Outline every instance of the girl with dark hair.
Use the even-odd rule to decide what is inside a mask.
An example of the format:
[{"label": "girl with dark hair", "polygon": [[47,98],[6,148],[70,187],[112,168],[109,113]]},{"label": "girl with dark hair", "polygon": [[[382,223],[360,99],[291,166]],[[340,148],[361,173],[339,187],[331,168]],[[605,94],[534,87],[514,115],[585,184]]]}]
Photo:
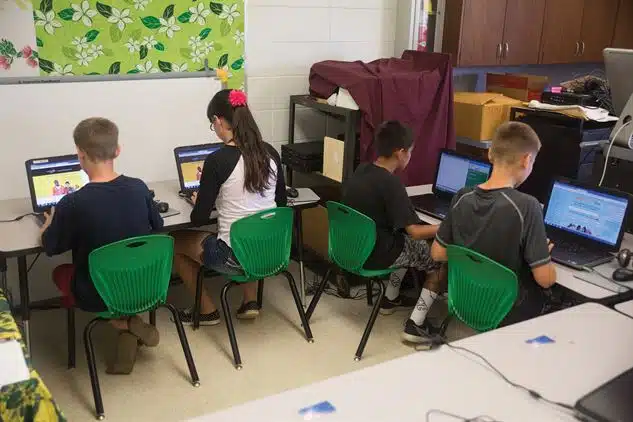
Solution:
[{"label": "girl with dark hair", "polygon": [[[198,192],[191,197],[195,204],[191,214],[191,222],[197,226],[207,225],[213,208],[218,210],[217,234],[204,231],[182,231],[174,233],[175,243],[174,268],[193,295],[195,293],[197,274],[201,265],[227,275],[241,274],[242,270],[232,251],[230,243],[230,227],[233,222],[263,210],[286,205],[286,189],[279,155],[273,147],[263,141],[260,131],[247,104],[245,92],[237,90],[222,90],[215,95],[209,104],[207,114],[212,129],[225,144],[221,149],[207,157],[204,163]],[[259,316],[259,308],[256,301],[257,283],[243,284],[243,302],[237,313],[237,318],[250,319]],[[200,325],[217,325],[220,321],[220,313],[203,288],[201,304]],[[183,323],[193,323],[191,309],[180,311]]]}]

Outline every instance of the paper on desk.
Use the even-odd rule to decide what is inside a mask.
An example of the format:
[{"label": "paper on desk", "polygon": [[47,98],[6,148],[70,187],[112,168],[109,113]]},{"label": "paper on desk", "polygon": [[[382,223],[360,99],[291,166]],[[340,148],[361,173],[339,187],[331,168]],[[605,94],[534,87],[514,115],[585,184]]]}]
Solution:
[{"label": "paper on desk", "polygon": [[0,340],[0,388],[10,384],[27,380],[31,377],[24,358],[24,355],[21,347],[18,341],[14,340],[10,340],[6,341]]},{"label": "paper on desk", "polygon": [[604,109],[596,107],[594,108],[583,107],[578,105],[555,105],[542,103],[536,100],[529,101],[528,107],[541,110],[556,112],[567,115],[567,116],[600,122],[618,121],[618,118],[614,116],[610,116],[608,111]]}]

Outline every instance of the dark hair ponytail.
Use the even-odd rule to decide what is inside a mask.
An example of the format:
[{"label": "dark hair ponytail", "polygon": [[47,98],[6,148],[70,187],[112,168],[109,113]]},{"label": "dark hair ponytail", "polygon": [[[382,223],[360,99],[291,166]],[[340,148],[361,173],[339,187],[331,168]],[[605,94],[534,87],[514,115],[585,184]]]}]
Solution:
[{"label": "dark hair ponytail", "polygon": [[223,118],[233,127],[234,141],[242,154],[245,170],[244,188],[250,192],[263,194],[270,186],[270,177],[272,173],[270,154],[267,150],[258,127],[252,114],[245,101],[245,95],[241,93],[244,102],[235,105],[231,104],[230,97],[233,90],[226,89],[218,92],[211,101],[207,110],[207,116],[211,122],[214,116]]}]

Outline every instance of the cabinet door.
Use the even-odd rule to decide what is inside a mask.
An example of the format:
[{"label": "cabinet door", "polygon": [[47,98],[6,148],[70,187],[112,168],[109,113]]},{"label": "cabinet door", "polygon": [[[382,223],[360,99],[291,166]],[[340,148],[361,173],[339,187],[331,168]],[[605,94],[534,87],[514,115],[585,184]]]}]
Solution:
[{"label": "cabinet door", "polygon": [[463,0],[462,23],[458,61],[458,66],[494,65],[499,62],[499,47],[502,41],[506,4],[506,0]]},{"label": "cabinet door", "polygon": [[546,3],[544,23],[541,44],[541,63],[545,64],[566,63],[570,63],[576,61],[579,48],[583,11],[584,0],[547,0]]},{"label": "cabinet door", "polygon": [[505,21],[505,27],[503,39],[504,47],[501,63],[508,65],[535,64],[538,63],[543,25],[543,21],[545,9],[545,0],[510,0],[507,5]]},{"label": "cabinet door", "polygon": [[633,49],[633,0],[621,0],[617,16],[614,38],[611,46],[619,48]]},{"label": "cabinet door", "polygon": [[[603,62],[603,49],[611,45],[614,32],[618,8],[619,0],[585,0],[584,4],[581,37],[581,53],[578,57],[578,61],[587,62]],[[630,20],[629,25],[633,24]]]}]

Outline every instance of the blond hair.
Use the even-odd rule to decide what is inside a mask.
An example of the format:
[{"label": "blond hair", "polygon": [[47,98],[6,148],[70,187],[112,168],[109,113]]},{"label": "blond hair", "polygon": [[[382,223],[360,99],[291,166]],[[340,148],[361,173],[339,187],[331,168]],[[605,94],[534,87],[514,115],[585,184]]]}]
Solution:
[{"label": "blond hair", "polygon": [[93,117],[81,121],[76,127],[73,133],[75,145],[87,155],[92,161],[99,162],[110,160],[116,158],[118,146],[118,128],[115,123],[105,118]]},{"label": "blond hair", "polygon": [[516,165],[524,154],[537,154],[541,147],[541,143],[539,137],[531,127],[524,123],[511,121],[504,123],[498,127],[493,138],[490,153],[492,161],[496,164]]}]

